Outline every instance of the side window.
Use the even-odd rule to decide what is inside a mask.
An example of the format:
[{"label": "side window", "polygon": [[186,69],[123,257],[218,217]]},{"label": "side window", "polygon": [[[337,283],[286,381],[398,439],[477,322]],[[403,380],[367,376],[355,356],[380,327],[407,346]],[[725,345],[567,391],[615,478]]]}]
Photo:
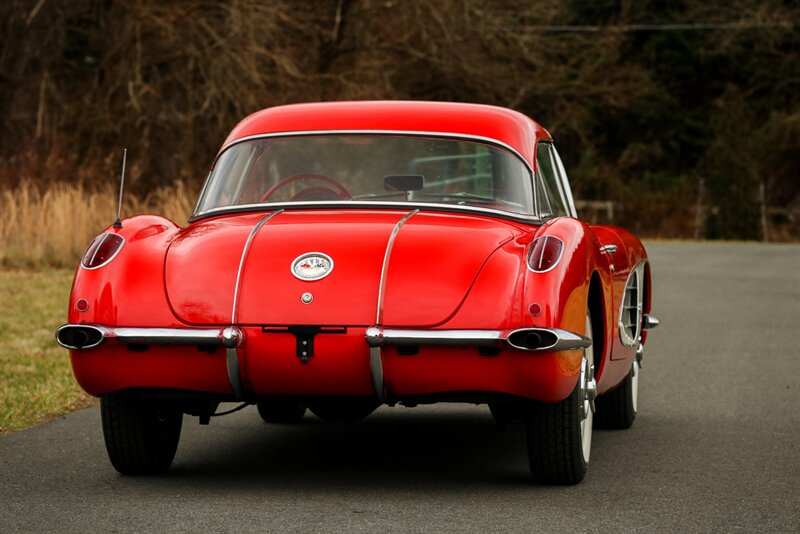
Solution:
[{"label": "side window", "polygon": [[563,193],[559,185],[558,173],[553,155],[553,147],[548,143],[544,143],[540,142],[537,147],[536,156],[537,169],[536,170],[536,176],[537,198],[539,202],[539,212],[542,218],[568,215],[567,205]]},{"label": "side window", "polygon": [[577,214],[573,197],[568,177],[563,164],[556,148],[552,145],[552,153],[555,163],[557,172],[559,176],[559,183],[563,189],[562,192],[566,202],[566,206],[571,215],[577,217]]}]

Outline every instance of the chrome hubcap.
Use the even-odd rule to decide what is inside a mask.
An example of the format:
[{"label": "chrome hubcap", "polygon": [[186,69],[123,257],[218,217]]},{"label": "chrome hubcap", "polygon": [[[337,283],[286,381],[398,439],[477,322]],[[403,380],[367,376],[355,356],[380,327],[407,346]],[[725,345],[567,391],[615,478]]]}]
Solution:
[{"label": "chrome hubcap", "polygon": [[638,412],[638,387],[639,375],[641,367],[640,363],[643,356],[643,344],[640,336],[636,353],[636,357],[632,365],[631,391],[632,405],[634,414]]},{"label": "chrome hubcap", "polygon": [[[580,388],[581,388],[579,398],[581,402],[579,408],[579,414],[581,418],[580,426],[582,450],[584,461],[588,462],[590,457],[592,434],[593,413],[595,409],[594,402],[596,395],[596,382],[594,377],[593,352],[593,345],[584,350],[579,380]],[[590,319],[587,315],[586,326],[586,336],[592,339],[592,331]]]}]

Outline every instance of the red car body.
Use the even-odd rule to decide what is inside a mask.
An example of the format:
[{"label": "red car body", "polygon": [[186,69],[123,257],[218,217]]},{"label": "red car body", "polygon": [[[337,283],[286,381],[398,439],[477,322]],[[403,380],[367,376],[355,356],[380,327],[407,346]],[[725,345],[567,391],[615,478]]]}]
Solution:
[{"label": "red car body", "polygon": [[[74,373],[81,386],[93,396],[170,399],[177,411],[207,418],[220,401],[269,402],[275,398],[319,405],[343,399],[378,404],[460,401],[492,403],[497,419],[514,419],[522,403],[556,406],[574,393],[585,360],[591,360],[581,402],[616,390],[637,371],[647,328],[658,324],[650,314],[650,268],[641,241],[620,228],[587,224],[578,219],[563,169],[547,132],[532,120],[511,110],[481,105],[416,102],[355,102],[294,105],[267,109],[245,118],[226,139],[214,168],[221,169],[226,150],[269,150],[315,136],[321,151],[341,137],[343,151],[387,139],[460,140],[445,156],[414,158],[412,166],[482,165],[512,156],[534,193],[532,202],[470,201],[471,193],[445,191],[468,181],[488,180],[482,173],[440,180],[441,202],[414,202],[432,180],[421,173],[384,178],[385,202],[373,191],[360,197],[345,191],[354,185],[307,171],[273,179],[273,187],[250,202],[231,202],[229,193],[219,193],[217,203],[204,210],[211,189],[225,186],[221,170],[215,170],[188,227],[180,227],[161,217],[148,215],[125,218],[121,228],[108,227],[92,246],[74,276],[67,323],[56,336],[69,350]],[[566,214],[545,218],[540,208],[547,185],[539,189],[541,149],[558,182],[549,190],[548,203],[559,190]],[[271,202],[272,189],[290,188],[297,193],[287,201]],[[584,475],[536,476],[538,480],[574,483]],[[301,189],[297,183],[309,180],[323,184]],[[257,165],[261,155],[251,157],[249,165]]]}]

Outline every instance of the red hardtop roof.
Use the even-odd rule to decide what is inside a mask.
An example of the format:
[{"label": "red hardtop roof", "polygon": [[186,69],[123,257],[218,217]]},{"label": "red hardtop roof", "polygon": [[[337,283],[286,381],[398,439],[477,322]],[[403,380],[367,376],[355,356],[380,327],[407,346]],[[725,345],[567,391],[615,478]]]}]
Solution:
[{"label": "red hardtop roof", "polygon": [[225,146],[234,141],[254,135],[306,131],[343,131],[352,130],[430,132],[456,134],[489,138],[510,146],[532,164],[535,143],[538,138],[550,138],[549,134],[539,125],[525,115],[509,109],[487,105],[443,102],[389,101],[354,101],[319,103],[293,104],[264,109],[245,118],[236,126],[225,141]]}]

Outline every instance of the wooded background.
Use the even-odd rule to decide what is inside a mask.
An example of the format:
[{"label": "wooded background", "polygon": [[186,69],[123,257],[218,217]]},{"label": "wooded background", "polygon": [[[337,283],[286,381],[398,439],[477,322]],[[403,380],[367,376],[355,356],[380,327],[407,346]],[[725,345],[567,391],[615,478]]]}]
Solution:
[{"label": "wooded background", "polygon": [[6,0],[0,3],[0,188],[46,188],[64,181],[89,189],[117,181],[123,146],[129,150],[127,179],[131,194],[143,197],[150,191],[180,183],[196,194],[226,133],[244,116],[264,107],[295,102],[353,99],[412,99],[475,102],[511,107],[533,117],[554,135],[578,199],[613,201],[615,223],[650,237],[800,240],[800,68],[797,26],[800,8],[791,0],[670,1],[642,0],[203,0]]}]

